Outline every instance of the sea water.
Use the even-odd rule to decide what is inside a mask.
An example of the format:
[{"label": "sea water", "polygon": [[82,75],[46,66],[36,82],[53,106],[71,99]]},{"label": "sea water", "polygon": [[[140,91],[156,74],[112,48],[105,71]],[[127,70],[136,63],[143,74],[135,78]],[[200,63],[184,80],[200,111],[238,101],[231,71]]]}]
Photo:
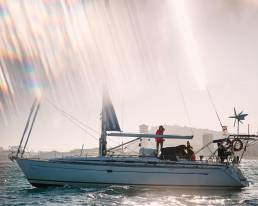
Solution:
[{"label": "sea water", "polygon": [[242,162],[241,169],[250,182],[250,186],[240,190],[235,190],[229,189],[225,190],[219,189],[206,189],[202,190],[192,189],[153,188],[137,188],[129,186],[114,186],[116,185],[101,187],[102,186],[80,187],[73,187],[69,186],[59,187],[51,187],[42,189],[34,187],[30,185],[17,165],[13,162],[0,162],[0,205],[149,205],[205,205],[258,205],[258,160],[245,160]]}]

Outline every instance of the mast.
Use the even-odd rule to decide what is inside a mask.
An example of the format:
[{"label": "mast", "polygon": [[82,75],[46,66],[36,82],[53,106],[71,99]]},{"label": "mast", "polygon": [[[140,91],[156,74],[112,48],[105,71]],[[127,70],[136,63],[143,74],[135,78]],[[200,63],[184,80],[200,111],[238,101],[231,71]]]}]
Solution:
[{"label": "mast", "polygon": [[101,136],[99,140],[99,156],[105,156],[106,154],[106,143],[107,145],[106,136],[107,136],[106,129],[106,117],[104,109],[104,96],[103,98],[102,108],[101,117]]},{"label": "mast", "polygon": [[121,132],[121,131],[117,117],[111,100],[107,91],[107,90],[104,89],[103,94],[102,108],[101,117],[101,136],[99,142],[99,156],[106,156],[107,152],[107,131],[114,131]]}]

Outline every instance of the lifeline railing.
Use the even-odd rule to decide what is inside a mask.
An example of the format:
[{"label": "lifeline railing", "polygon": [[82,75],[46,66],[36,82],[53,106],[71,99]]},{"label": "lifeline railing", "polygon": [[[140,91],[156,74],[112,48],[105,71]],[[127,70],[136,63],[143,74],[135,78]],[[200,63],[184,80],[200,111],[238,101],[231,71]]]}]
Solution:
[{"label": "lifeline railing", "polygon": [[[200,149],[195,153],[196,155],[202,151],[206,148],[210,151],[210,155],[207,160],[210,160],[219,159],[219,156],[215,154],[217,153],[219,148],[218,148],[214,151],[211,150],[209,146],[214,143],[218,143],[223,146],[225,150],[228,154],[226,154],[227,157],[229,156],[230,158],[226,158],[229,164],[230,162],[235,163],[240,163],[244,155],[247,150],[247,147],[253,145],[258,142],[258,135],[248,134],[229,134],[227,138],[219,139],[209,142]],[[235,156],[235,152],[239,152],[242,151],[239,156]]]}]

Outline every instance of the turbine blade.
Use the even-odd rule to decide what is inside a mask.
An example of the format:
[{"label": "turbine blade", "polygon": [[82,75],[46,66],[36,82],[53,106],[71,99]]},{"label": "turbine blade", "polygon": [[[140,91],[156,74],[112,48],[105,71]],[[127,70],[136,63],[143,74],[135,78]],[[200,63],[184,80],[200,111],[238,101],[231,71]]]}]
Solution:
[{"label": "turbine blade", "polygon": [[237,115],[237,113],[235,108],[234,106],[234,111],[236,117]]}]

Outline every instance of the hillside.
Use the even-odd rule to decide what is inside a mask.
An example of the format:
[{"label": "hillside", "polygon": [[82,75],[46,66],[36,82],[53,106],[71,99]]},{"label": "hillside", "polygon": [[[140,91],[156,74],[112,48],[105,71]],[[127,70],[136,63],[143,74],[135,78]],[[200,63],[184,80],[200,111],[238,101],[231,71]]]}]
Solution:
[{"label": "hillside", "polygon": [[[194,135],[193,139],[190,141],[195,151],[196,151],[202,147],[204,143],[206,137],[217,139],[224,138],[221,132],[205,129],[192,128],[188,127],[183,127],[175,125],[174,126],[168,125],[163,125],[166,130],[164,134],[187,135]],[[82,152],[81,149],[74,149],[68,152],[49,151],[45,151],[31,152],[30,157],[38,158],[39,157],[45,159],[56,157],[56,158],[66,156],[98,156],[98,148],[92,148],[90,149],[84,149]],[[139,141],[125,146],[123,152],[126,153],[135,154],[139,151],[140,145],[139,147]],[[247,158],[258,158],[258,143],[249,147],[245,156]],[[164,147],[181,145],[182,144],[186,144],[186,140],[169,140],[167,139],[164,143]],[[141,146],[152,148],[155,148],[155,139],[146,139],[141,142]],[[9,152],[0,147],[0,161],[9,161],[8,156]],[[154,134],[158,127],[151,127],[148,131],[148,133]],[[216,149],[216,145],[210,147],[212,150]],[[120,152],[121,154],[121,149]]]}]

